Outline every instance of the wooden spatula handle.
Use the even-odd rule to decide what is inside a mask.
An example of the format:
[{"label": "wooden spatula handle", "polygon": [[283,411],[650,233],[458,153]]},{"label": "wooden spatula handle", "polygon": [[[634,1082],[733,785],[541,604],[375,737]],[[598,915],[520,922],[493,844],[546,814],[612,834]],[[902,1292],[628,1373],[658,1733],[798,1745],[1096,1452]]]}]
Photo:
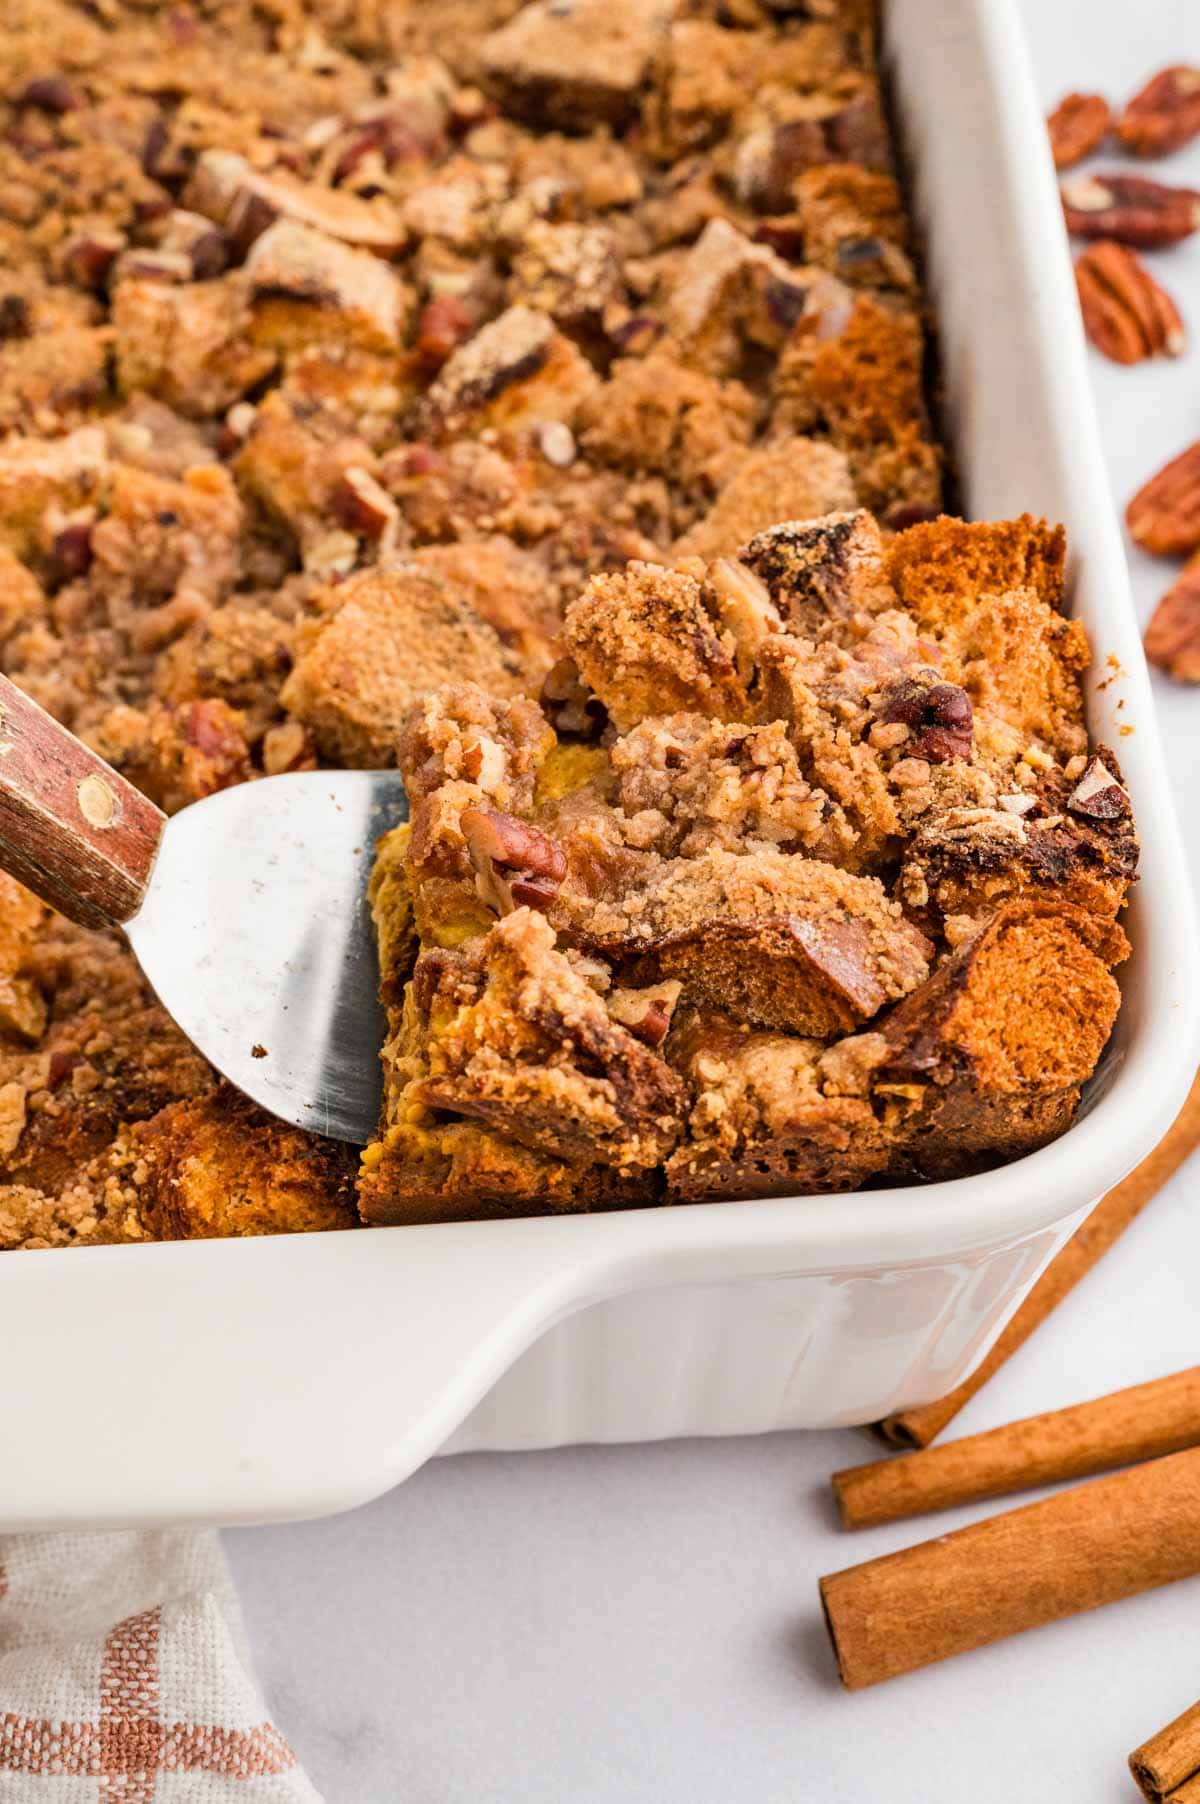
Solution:
[{"label": "wooden spatula handle", "polygon": [[127,922],[140,908],[165,824],[165,816],[135,788],[9,681],[0,675],[0,867],[68,917],[91,928]]}]

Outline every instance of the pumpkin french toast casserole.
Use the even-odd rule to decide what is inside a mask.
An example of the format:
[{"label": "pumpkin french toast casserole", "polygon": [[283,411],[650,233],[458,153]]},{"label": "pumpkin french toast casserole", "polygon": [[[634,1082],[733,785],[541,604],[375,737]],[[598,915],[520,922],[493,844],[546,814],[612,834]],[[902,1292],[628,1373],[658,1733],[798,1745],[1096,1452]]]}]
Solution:
[{"label": "pumpkin french toast casserole", "polygon": [[1063,613],[1063,535],[1037,519],[970,525],[952,516],[927,391],[928,325],[880,94],[872,0],[214,0],[151,8],[126,0],[13,0],[0,23],[0,660],[16,682],[170,812],[234,783],[325,765],[401,769],[412,814],[380,843],[372,888],[389,1025],[381,1131],[364,1154],[281,1125],[222,1085],[154,1003],[124,942],[74,927],[0,879],[0,1247],[186,1237],[744,1197],[956,1175],[1021,1154],[1065,1130],[1112,1027],[1137,839],[1116,760],[1083,726],[1084,631]]}]

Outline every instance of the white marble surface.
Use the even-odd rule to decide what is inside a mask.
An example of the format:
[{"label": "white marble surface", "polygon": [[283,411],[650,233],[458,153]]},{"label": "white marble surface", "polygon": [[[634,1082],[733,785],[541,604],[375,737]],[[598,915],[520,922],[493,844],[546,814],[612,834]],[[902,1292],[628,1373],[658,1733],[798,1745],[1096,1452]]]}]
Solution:
[{"label": "white marble surface", "polygon": [[[315,1524],[233,1532],[226,1536],[264,1683],[282,1725],[331,1804],[755,1804],[921,1804],[970,1796],[972,1804],[1133,1803],[1127,1751],[1200,1693],[1200,1579],[1131,1601],[851,1697],[838,1691],[815,1596],[818,1575],[921,1537],[911,1524],[849,1538],[834,1528],[825,1482],[831,1469],[872,1455],[864,1435],[845,1433],[437,1461],[387,1498],[352,1515]],[[1200,1161],[1193,1160],[1073,1298],[959,1420],[958,1433],[1172,1370],[1197,1359]],[[1124,94],[1162,63],[1200,59],[1200,7],[1188,0],[1021,0],[1047,100],[1074,86]],[[1121,370],[1092,358],[1115,497],[1121,504],[1151,470],[1200,432],[1200,351],[1183,364]],[[1196,881],[1200,887],[1200,695],[1158,686]],[[1159,264],[1200,331],[1200,240]],[[1167,568],[1136,556],[1133,570],[1143,618],[1168,578]],[[1171,175],[1200,187],[1200,147],[1172,161]],[[987,1508],[940,1519],[951,1528]]]}]

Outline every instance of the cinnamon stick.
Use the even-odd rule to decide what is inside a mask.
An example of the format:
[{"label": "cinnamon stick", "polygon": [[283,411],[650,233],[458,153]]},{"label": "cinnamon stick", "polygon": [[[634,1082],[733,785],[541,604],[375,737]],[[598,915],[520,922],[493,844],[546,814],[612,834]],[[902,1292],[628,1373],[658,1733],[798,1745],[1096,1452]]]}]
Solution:
[{"label": "cinnamon stick", "polygon": [[1042,1275],[976,1371],[952,1392],[935,1402],[891,1415],[878,1424],[879,1431],[892,1445],[921,1449],[930,1443],[1097,1263],[1200,1142],[1200,1078],[1199,1074],[1177,1119],[1151,1154],[1120,1184],[1106,1195]]},{"label": "cinnamon stick", "polygon": [[1174,1804],[1190,1804],[1189,1795],[1200,1799],[1200,1703],[1196,1703],[1129,1756],[1130,1771],[1147,1799],[1156,1804],[1168,1799]]},{"label": "cinnamon stick", "polygon": [[905,1550],[822,1578],[820,1592],[843,1683],[849,1689],[858,1689],[1067,1616],[1107,1604],[1200,1572],[1200,1449],[1190,1449],[1078,1487]]},{"label": "cinnamon stick", "polygon": [[1200,1445],[1200,1366],[1067,1408],[1048,1412],[940,1446],[835,1472],[831,1479],[843,1527],[852,1529],[872,1526],[1063,1480],[1092,1475]]}]

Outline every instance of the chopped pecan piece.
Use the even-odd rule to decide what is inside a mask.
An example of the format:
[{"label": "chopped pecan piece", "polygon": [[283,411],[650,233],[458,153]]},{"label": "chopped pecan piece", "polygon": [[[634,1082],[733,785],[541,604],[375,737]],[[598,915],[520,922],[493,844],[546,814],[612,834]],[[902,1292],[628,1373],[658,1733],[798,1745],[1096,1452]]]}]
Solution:
[{"label": "chopped pecan piece", "polygon": [[1200,225],[1200,193],[1190,189],[1172,187],[1141,177],[1113,173],[1083,178],[1063,186],[1061,191],[1068,230],[1079,237],[1112,239],[1142,249],[1164,248],[1189,237]]},{"label": "chopped pecan piece", "polygon": [[1130,100],[1115,126],[1116,135],[1126,150],[1143,157],[1156,157],[1170,153],[1188,144],[1200,131],[1200,68],[1178,64],[1160,71]]},{"label": "chopped pecan piece", "polygon": [[1083,251],[1074,268],[1085,329],[1092,343],[1111,360],[1129,365],[1161,353],[1177,357],[1185,350],[1186,336],[1182,318],[1172,298],[1155,280],[1134,252],[1116,242],[1102,241]]},{"label": "chopped pecan piece", "polygon": [[567,873],[567,861],[560,847],[550,837],[516,817],[493,809],[466,809],[459,820],[476,876],[476,889],[481,899],[503,917],[523,905],[543,911],[553,900]]},{"label": "chopped pecan piece", "polygon": [[188,260],[194,280],[210,280],[222,274],[228,264],[230,247],[224,233],[203,215],[177,208],[167,216],[158,244],[159,251],[181,255]]},{"label": "chopped pecan piece", "polygon": [[399,524],[399,510],[391,495],[363,468],[352,466],[343,471],[333,498],[334,509],[341,523],[349,529],[379,543],[382,552],[386,553],[395,547]]},{"label": "chopped pecan piece", "polygon": [[1145,632],[1145,651],[1149,661],[1179,681],[1200,683],[1200,558],[1193,558],[1159,602]]},{"label": "chopped pecan piece", "polygon": [[1101,95],[1071,93],[1066,95],[1049,117],[1047,124],[1055,166],[1062,171],[1087,158],[1098,148],[1110,129],[1112,118],[1109,104]]},{"label": "chopped pecan piece", "polygon": [[642,988],[615,988],[605,998],[609,1014],[631,1034],[653,1049],[661,1045],[670,1029],[672,1017],[683,988],[680,980],[670,980]]},{"label": "chopped pecan piece", "polygon": [[389,257],[404,246],[407,234],[396,210],[388,204],[371,202],[345,191],[302,184],[283,176],[260,174],[240,154],[209,149],[201,154],[184,198],[187,206],[220,226],[236,249],[243,254],[276,220],[284,219],[320,231],[340,241]]},{"label": "chopped pecan piece", "polygon": [[1200,445],[1198,441],[1172,460],[1140,489],[1127,506],[1126,517],[1130,532],[1137,543],[1149,552],[1166,555],[1189,554],[1200,547]]},{"label": "chopped pecan piece", "polygon": [[1090,760],[1066,803],[1067,809],[1074,813],[1102,820],[1113,820],[1129,815],[1131,811],[1129,796],[1119,779],[1108,767],[1100,756],[1095,755]]},{"label": "chopped pecan piece", "polygon": [[81,517],[65,522],[54,535],[52,549],[54,563],[67,581],[85,575],[93,560],[92,532],[95,521],[94,510],[86,510]]},{"label": "chopped pecan piece", "polygon": [[474,332],[477,322],[473,310],[457,296],[447,295],[436,298],[425,305],[418,319],[416,350],[423,363],[431,369],[441,369],[461,343]]},{"label": "chopped pecan piece", "polygon": [[67,274],[79,287],[94,291],[103,289],[117,259],[125,249],[126,242],[122,233],[98,226],[69,240],[64,252],[64,265]]},{"label": "chopped pecan piece", "polygon": [[964,690],[955,685],[943,682],[926,685],[911,678],[904,678],[887,693],[880,718],[885,725],[902,724],[910,730],[907,755],[933,763],[943,763],[955,758],[970,758],[973,747],[973,713],[971,701]]}]

